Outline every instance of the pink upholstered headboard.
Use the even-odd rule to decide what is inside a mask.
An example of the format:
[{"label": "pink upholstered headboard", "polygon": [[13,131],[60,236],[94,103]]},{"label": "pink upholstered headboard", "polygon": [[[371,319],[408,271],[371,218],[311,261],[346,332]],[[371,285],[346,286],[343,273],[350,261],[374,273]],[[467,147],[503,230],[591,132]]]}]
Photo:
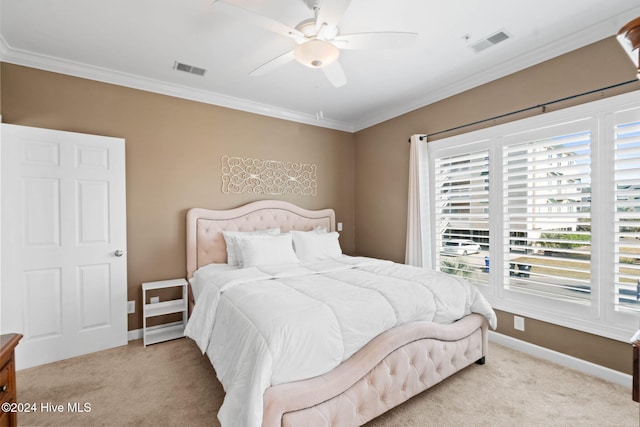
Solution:
[{"label": "pink upholstered headboard", "polygon": [[314,210],[308,210],[284,201],[268,200],[263,200],[244,205],[240,207],[227,210],[212,210],[197,208],[190,209],[187,213],[187,278],[191,278],[198,268],[213,263],[226,263],[226,245],[222,234],[223,230],[249,231],[279,227],[284,232],[291,230],[310,230],[319,226],[325,227],[330,231],[335,231],[335,214],[332,209]]}]

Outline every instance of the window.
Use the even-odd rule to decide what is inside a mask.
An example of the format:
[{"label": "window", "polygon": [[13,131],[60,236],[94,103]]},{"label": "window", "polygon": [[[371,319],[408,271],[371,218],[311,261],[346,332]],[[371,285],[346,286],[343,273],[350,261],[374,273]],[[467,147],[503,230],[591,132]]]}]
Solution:
[{"label": "window", "polygon": [[615,210],[613,235],[614,241],[615,285],[614,293],[615,297],[615,306],[617,311],[637,310],[640,298],[640,118],[626,113],[621,123],[615,124],[614,141],[614,158],[615,180],[614,191],[616,196],[614,202]]},{"label": "window", "polygon": [[[436,187],[435,195],[436,229],[437,263],[442,271],[467,277],[478,283],[486,283],[488,279],[484,262],[484,256],[488,260],[487,251],[489,247],[489,219],[488,150],[483,149],[469,153],[455,154],[437,159],[435,167],[437,172],[435,177]],[[467,256],[475,253],[477,256]]]},{"label": "window", "polygon": [[428,144],[431,177],[433,249],[436,268],[451,274],[461,275],[476,283],[495,308],[626,341],[637,329],[640,317],[640,94],[631,93],[434,142]]},{"label": "window", "polygon": [[584,128],[589,124],[581,122],[577,124],[561,124],[537,131],[530,135],[520,135],[505,139],[502,148],[503,173],[502,180],[504,234],[509,240],[503,247],[505,263],[503,286],[507,289],[551,297],[558,297],[575,303],[590,304],[591,224],[591,131]]}]

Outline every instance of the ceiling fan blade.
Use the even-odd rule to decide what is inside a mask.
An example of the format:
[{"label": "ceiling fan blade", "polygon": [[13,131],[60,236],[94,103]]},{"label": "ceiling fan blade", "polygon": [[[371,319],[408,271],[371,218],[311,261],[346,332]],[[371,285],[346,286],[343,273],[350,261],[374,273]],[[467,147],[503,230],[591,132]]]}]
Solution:
[{"label": "ceiling fan blade", "polygon": [[316,33],[320,35],[321,31],[323,36],[325,39],[329,39],[337,34],[337,27],[343,16],[350,4],[352,0],[321,0],[319,9],[316,16]]},{"label": "ceiling fan blade", "polygon": [[214,0],[214,7],[230,15],[251,23],[256,26],[287,37],[295,39],[304,39],[304,34],[297,30],[264,15],[261,15],[255,12],[233,4],[226,1]]},{"label": "ceiling fan blade", "polygon": [[346,76],[343,69],[341,65],[336,61],[329,65],[322,68],[323,71],[328,80],[336,87],[344,86],[347,82]]},{"label": "ceiling fan blade", "polygon": [[295,55],[293,50],[290,51],[271,60],[263,64],[248,74],[251,76],[257,76],[262,75],[281,66],[294,60],[295,60]]},{"label": "ceiling fan blade", "polygon": [[415,43],[418,37],[418,33],[402,32],[372,32],[368,33],[358,33],[338,36],[331,40],[334,45],[340,49],[357,50],[371,50],[392,49],[408,47]]}]

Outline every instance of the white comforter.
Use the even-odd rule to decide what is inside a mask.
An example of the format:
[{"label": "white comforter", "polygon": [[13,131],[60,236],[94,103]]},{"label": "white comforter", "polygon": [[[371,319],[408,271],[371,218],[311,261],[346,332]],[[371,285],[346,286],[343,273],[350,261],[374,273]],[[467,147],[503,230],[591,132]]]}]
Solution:
[{"label": "white comforter", "polygon": [[221,271],[215,268],[201,268],[194,276],[202,288],[184,334],[196,341],[201,350],[207,353],[226,392],[225,400],[218,414],[222,426],[260,427],[262,419],[263,394],[269,386],[316,376],[330,371],[383,331],[411,321],[423,320],[446,324],[453,322],[472,312],[484,315],[493,329],[496,325],[496,314],[475,286],[461,278],[430,270],[368,258],[343,256],[337,259],[296,264],[278,265]]}]

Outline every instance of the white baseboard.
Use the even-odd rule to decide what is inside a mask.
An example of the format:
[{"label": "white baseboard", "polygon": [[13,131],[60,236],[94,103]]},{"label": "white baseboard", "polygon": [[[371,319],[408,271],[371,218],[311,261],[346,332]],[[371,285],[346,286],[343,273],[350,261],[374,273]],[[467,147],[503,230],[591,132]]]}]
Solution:
[{"label": "white baseboard", "polygon": [[628,388],[631,390],[632,386],[632,376],[627,374],[571,356],[533,344],[505,335],[491,331],[489,331],[489,341],[490,341],[557,364],[572,369],[597,377]]},{"label": "white baseboard", "polygon": [[143,330],[141,329],[135,329],[137,330],[132,330],[128,331],[128,341],[132,341],[142,339],[143,337]]}]

